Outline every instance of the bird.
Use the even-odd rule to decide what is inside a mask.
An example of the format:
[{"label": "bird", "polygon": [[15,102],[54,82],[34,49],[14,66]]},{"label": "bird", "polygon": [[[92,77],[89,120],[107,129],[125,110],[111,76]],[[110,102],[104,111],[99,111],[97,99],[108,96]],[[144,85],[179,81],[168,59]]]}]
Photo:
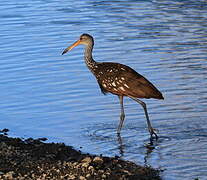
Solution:
[{"label": "bird", "polygon": [[164,99],[162,94],[152,83],[143,76],[130,67],[126,65],[118,63],[112,62],[98,62],[93,59],[92,53],[94,45],[94,38],[90,35],[85,33],[80,36],[78,40],[68,47],[62,52],[62,55],[73,49],[75,47],[79,45],[85,45],[85,49],[84,56],[85,62],[88,68],[92,73],[95,77],[100,88],[102,93],[105,95],[108,93],[111,93],[118,96],[121,110],[120,115],[120,119],[119,124],[117,129],[117,133],[119,136],[125,119],[125,114],[123,101],[124,97],[128,97],[140,104],[144,110],[147,122],[148,130],[150,134],[150,139],[154,138],[158,139],[157,131],[152,127],[149,117],[147,109],[146,103],[139,99],[142,98],[150,99],[148,98],[160,99]]}]

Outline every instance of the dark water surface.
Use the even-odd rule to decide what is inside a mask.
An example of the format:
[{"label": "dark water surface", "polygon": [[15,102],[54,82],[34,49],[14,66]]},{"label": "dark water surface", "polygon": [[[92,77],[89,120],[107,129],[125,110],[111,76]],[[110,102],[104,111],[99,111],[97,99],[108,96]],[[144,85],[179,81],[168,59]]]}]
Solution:
[{"label": "dark water surface", "polygon": [[[0,8],[0,35],[1,39],[0,48],[1,59],[0,64],[0,128],[10,128],[11,135],[25,137],[48,137],[50,141],[63,142],[87,152],[112,156],[117,155],[140,164],[145,164],[164,169],[163,178],[167,180],[182,179],[187,180],[197,178],[206,179],[207,175],[207,29],[207,1],[176,0],[126,1],[91,1],[49,0],[20,1],[12,0],[8,1],[2,0]],[[113,61],[129,65],[153,82],[164,94],[165,100],[144,100],[147,104],[151,119],[155,128],[159,129],[160,138],[151,152],[145,146],[149,141],[149,135],[146,128],[146,120],[141,106],[125,97],[126,119],[122,133],[122,142],[118,141],[116,133],[120,112],[118,98],[111,95],[103,96],[100,91],[95,79],[86,67],[83,60],[83,47],[77,47],[65,56],[61,56],[62,50],[76,40],[83,33],[91,33],[95,38],[94,58],[98,61]]]}]

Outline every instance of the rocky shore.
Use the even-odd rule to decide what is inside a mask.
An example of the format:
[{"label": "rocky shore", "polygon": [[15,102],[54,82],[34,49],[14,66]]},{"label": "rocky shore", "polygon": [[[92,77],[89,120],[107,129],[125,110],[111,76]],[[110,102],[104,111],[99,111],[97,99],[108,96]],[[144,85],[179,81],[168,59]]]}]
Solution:
[{"label": "rocky shore", "polygon": [[132,180],[161,180],[160,171],[149,167],[145,167],[137,165],[131,162],[122,160],[118,157],[106,157],[82,153],[76,150],[69,146],[67,146],[62,143],[44,143],[45,138],[37,139],[31,139],[33,138],[25,139],[8,137],[7,133],[8,129],[3,129],[5,130],[0,131],[0,179],[3,180],[63,180],[106,180],[104,179],[113,180],[123,180],[127,179]]}]

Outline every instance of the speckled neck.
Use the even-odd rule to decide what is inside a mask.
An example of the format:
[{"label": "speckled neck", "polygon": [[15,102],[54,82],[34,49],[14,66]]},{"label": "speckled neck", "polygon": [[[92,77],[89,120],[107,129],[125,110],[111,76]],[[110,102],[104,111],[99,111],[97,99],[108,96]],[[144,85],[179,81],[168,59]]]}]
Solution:
[{"label": "speckled neck", "polygon": [[94,72],[97,67],[96,64],[97,66],[97,62],[94,60],[93,59],[92,55],[93,47],[93,43],[89,43],[91,44],[87,44],[85,48],[85,51],[84,56],[85,62],[88,67],[90,70],[90,71]]}]

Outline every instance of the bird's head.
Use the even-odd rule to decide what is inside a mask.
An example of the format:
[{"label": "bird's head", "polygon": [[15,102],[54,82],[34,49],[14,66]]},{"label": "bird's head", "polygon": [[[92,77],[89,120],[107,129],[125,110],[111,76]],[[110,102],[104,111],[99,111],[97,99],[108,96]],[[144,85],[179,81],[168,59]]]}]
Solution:
[{"label": "bird's head", "polygon": [[88,45],[92,45],[93,47],[94,42],[93,37],[91,35],[87,34],[82,34],[78,40],[70,46],[65,49],[62,54],[62,55],[73,49],[75,47],[79,45],[79,44]]}]

